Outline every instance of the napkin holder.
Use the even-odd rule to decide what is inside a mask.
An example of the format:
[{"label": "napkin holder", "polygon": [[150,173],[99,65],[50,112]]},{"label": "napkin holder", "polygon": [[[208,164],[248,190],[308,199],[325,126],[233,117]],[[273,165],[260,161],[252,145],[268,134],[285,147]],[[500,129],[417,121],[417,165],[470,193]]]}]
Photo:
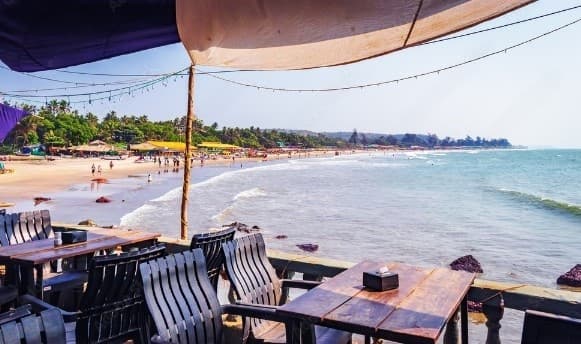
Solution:
[{"label": "napkin holder", "polygon": [[65,245],[78,243],[87,241],[87,232],[82,230],[74,230],[72,231],[63,231],[61,234],[62,244]]},{"label": "napkin holder", "polygon": [[399,288],[399,277],[397,273],[391,271],[382,273],[375,271],[369,272],[363,272],[363,285],[368,288],[374,290],[379,291],[383,291],[395,289]]}]

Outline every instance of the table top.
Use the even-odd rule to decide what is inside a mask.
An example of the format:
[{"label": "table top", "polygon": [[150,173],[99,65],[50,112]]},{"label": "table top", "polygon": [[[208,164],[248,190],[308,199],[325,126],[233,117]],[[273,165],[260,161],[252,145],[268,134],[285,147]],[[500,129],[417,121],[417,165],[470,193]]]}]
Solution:
[{"label": "table top", "polygon": [[[420,268],[398,263],[383,263],[375,261],[363,261],[277,309],[282,313],[300,318],[316,324],[342,329],[348,331],[406,343],[435,343],[447,322],[457,310],[475,278],[475,274],[441,268]],[[399,289],[385,291],[372,291],[362,286],[363,271],[377,271],[379,267],[386,265],[399,275]]]},{"label": "table top", "polygon": [[141,231],[114,229],[100,229],[87,231],[87,241],[85,242],[55,247],[53,238],[31,241],[20,244],[0,247],[0,262],[8,262],[10,261],[25,264],[37,265],[58,259],[72,257],[87,254],[94,252],[137,243],[158,238],[160,234]]}]

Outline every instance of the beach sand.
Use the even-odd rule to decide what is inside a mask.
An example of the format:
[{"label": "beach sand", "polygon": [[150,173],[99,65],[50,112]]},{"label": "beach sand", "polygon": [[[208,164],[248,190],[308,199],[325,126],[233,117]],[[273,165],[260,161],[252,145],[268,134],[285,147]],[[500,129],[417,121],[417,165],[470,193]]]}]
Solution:
[{"label": "beach sand", "polygon": [[[110,160],[106,160],[98,158],[67,158],[51,160],[14,160],[4,161],[6,168],[14,170],[13,173],[0,174],[0,202],[12,203],[25,199],[31,200],[35,197],[44,197],[46,193],[55,192],[66,189],[72,185],[88,182],[95,178],[118,179],[137,174],[143,175],[156,174],[160,169],[157,163],[150,161],[142,163],[136,163],[137,157],[130,157],[124,160],[113,160],[114,168],[109,167]],[[220,157],[215,160],[204,160],[204,166],[243,164],[253,161],[262,161],[264,158],[235,158],[234,162],[229,158]],[[334,151],[292,153],[292,159],[312,157],[333,157]],[[267,160],[272,161],[288,159],[288,154],[270,155]],[[93,164],[97,167],[101,164],[102,174],[96,172],[93,176],[90,169]],[[194,160],[193,168],[200,167],[200,160]],[[183,171],[183,161],[180,161],[180,172]],[[169,169],[173,167],[171,159]]]}]

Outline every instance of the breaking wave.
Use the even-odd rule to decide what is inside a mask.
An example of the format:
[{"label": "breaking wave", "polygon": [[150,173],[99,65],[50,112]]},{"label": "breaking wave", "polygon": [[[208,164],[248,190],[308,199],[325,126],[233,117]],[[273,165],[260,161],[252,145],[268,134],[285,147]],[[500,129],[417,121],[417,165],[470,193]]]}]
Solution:
[{"label": "breaking wave", "polygon": [[566,213],[570,215],[581,217],[581,206],[536,195],[522,192],[518,191],[501,188],[497,190],[505,194],[518,201],[524,202],[535,206],[551,210],[560,211]]}]

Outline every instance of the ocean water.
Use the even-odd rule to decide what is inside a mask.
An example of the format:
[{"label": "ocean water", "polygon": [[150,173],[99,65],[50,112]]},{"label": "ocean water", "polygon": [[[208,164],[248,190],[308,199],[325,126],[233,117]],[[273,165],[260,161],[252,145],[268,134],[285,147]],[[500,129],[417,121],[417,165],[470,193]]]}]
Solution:
[{"label": "ocean water", "polygon": [[[481,278],[554,287],[558,276],[580,262],[581,240],[581,150],[475,150],[471,151],[389,153],[378,152],[314,159],[284,160],[240,166],[194,168],[190,193],[190,235],[236,221],[260,227],[269,247],[304,254],[341,259],[355,262],[368,258],[396,261],[423,266],[445,266],[458,257],[472,253],[481,263],[484,270]],[[94,218],[99,224],[113,224],[156,231],[173,236],[178,236],[181,198],[181,174],[162,173],[150,184],[140,178],[129,178],[103,187],[117,201],[99,208],[92,204],[74,209],[54,205],[55,218],[75,223],[80,218]],[[503,322],[503,336],[516,341],[522,320],[509,312]],[[319,250],[314,253],[301,252],[295,245],[303,243],[319,244]],[[83,197],[82,193],[63,192],[60,197],[72,194]],[[287,235],[288,239],[274,239],[279,234]]]}]

